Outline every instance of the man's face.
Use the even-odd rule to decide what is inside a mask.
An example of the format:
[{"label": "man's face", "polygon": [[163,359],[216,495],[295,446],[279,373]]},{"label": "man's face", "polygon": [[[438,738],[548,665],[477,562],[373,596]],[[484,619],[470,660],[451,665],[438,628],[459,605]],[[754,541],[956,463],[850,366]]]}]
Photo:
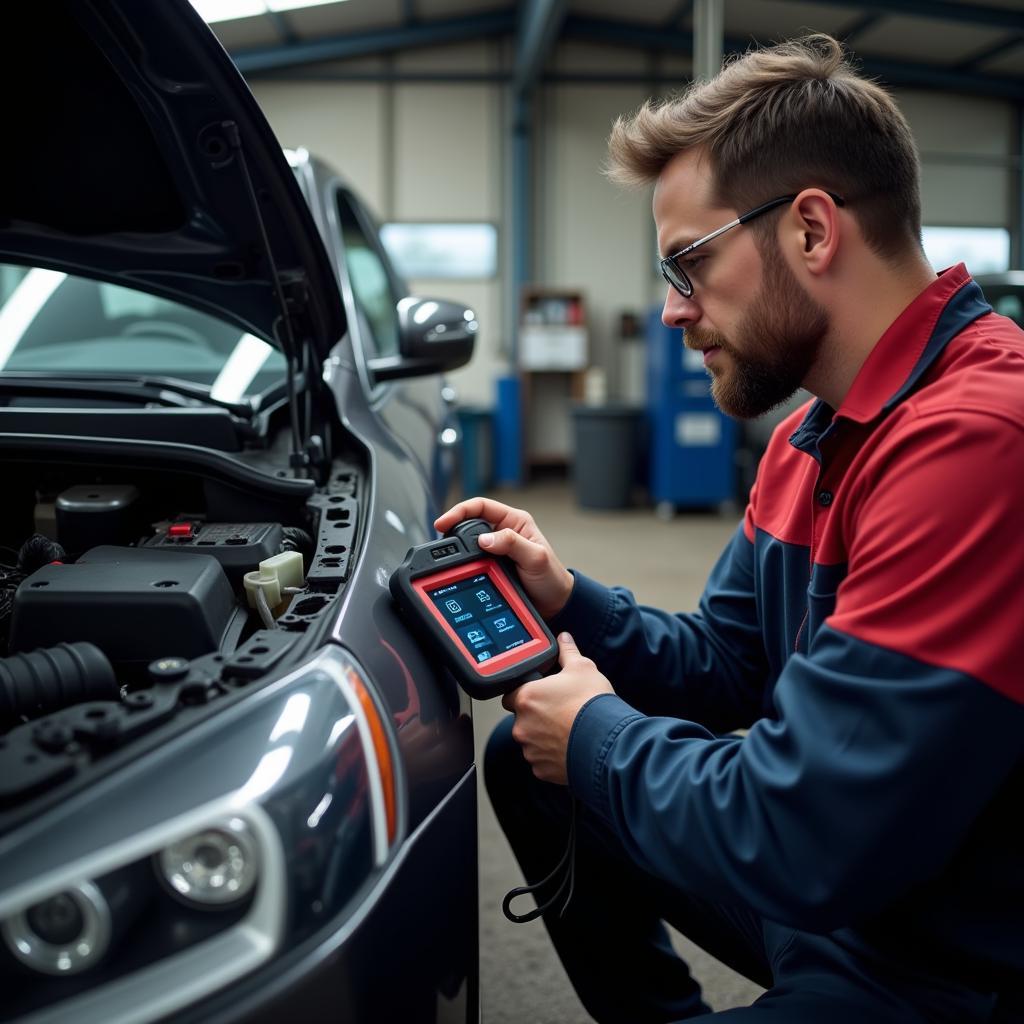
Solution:
[{"label": "man's face", "polygon": [[[723,412],[738,418],[755,418],[788,399],[806,379],[817,358],[830,323],[827,312],[802,289],[772,238],[760,253],[751,228],[739,226],[694,251],[693,263],[684,267],[694,286],[694,296],[686,299],[670,287],[663,312],[665,325],[685,328],[685,345],[704,353],[705,365],[712,377],[711,395]],[[660,253],[666,257],[735,218],[738,212],[714,206],[709,168],[697,153],[685,153],[674,159],[661,174],[653,198]]]}]

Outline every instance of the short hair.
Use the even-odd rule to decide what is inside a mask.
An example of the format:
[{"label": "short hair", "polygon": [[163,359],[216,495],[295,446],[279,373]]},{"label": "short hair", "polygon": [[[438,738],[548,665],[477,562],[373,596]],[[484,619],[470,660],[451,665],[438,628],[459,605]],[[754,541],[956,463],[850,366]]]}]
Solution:
[{"label": "short hair", "polygon": [[654,182],[671,159],[685,150],[701,147],[711,163],[716,201],[741,212],[776,197],[816,186],[845,198],[869,246],[886,259],[905,255],[913,245],[920,249],[921,229],[919,160],[910,128],[891,96],[882,87],[858,74],[838,41],[827,35],[817,34],[755,50],[728,61],[711,81],[695,83],[680,94],[662,101],[648,100],[633,116],[617,118],[609,140],[608,177],[621,184],[638,185]]}]

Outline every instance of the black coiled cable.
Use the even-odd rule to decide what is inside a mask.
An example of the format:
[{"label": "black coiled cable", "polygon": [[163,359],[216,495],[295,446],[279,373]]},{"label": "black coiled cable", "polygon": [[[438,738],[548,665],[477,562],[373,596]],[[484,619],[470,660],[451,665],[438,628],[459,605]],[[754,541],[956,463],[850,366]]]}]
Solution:
[{"label": "black coiled cable", "polygon": [[[511,889],[505,896],[502,903],[502,910],[505,917],[513,923],[525,923],[535,920],[553,906],[565,892],[566,894],[558,915],[560,918],[564,915],[574,893],[576,844],[578,801],[573,798],[567,843],[563,855],[552,871],[540,881],[536,883]],[[522,895],[534,895],[538,905],[534,909],[522,915],[516,914],[510,909],[512,901]],[[560,874],[563,875],[554,894],[541,904],[537,895],[540,889],[556,880]]]}]

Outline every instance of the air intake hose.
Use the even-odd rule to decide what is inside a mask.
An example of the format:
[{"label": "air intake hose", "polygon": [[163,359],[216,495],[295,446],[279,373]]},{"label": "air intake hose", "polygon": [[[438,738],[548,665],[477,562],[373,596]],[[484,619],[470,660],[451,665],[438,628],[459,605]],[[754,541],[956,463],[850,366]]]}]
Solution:
[{"label": "air intake hose", "polygon": [[53,711],[75,704],[95,700],[119,700],[119,688],[111,663],[99,648],[89,642],[58,643],[58,645],[0,659],[0,721],[10,722],[21,716]]}]

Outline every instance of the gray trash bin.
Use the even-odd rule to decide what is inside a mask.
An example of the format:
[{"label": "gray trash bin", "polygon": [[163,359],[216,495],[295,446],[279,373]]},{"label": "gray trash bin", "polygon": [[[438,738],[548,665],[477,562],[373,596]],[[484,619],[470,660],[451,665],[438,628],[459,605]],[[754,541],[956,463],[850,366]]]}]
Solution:
[{"label": "gray trash bin", "polygon": [[582,507],[600,509],[621,509],[629,506],[634,482],[637,476],[637,463],[642,409],[634,405],[609,403],[597,406],[576,405],[573,409],[574,455],[573,474],[577,501]]}]

